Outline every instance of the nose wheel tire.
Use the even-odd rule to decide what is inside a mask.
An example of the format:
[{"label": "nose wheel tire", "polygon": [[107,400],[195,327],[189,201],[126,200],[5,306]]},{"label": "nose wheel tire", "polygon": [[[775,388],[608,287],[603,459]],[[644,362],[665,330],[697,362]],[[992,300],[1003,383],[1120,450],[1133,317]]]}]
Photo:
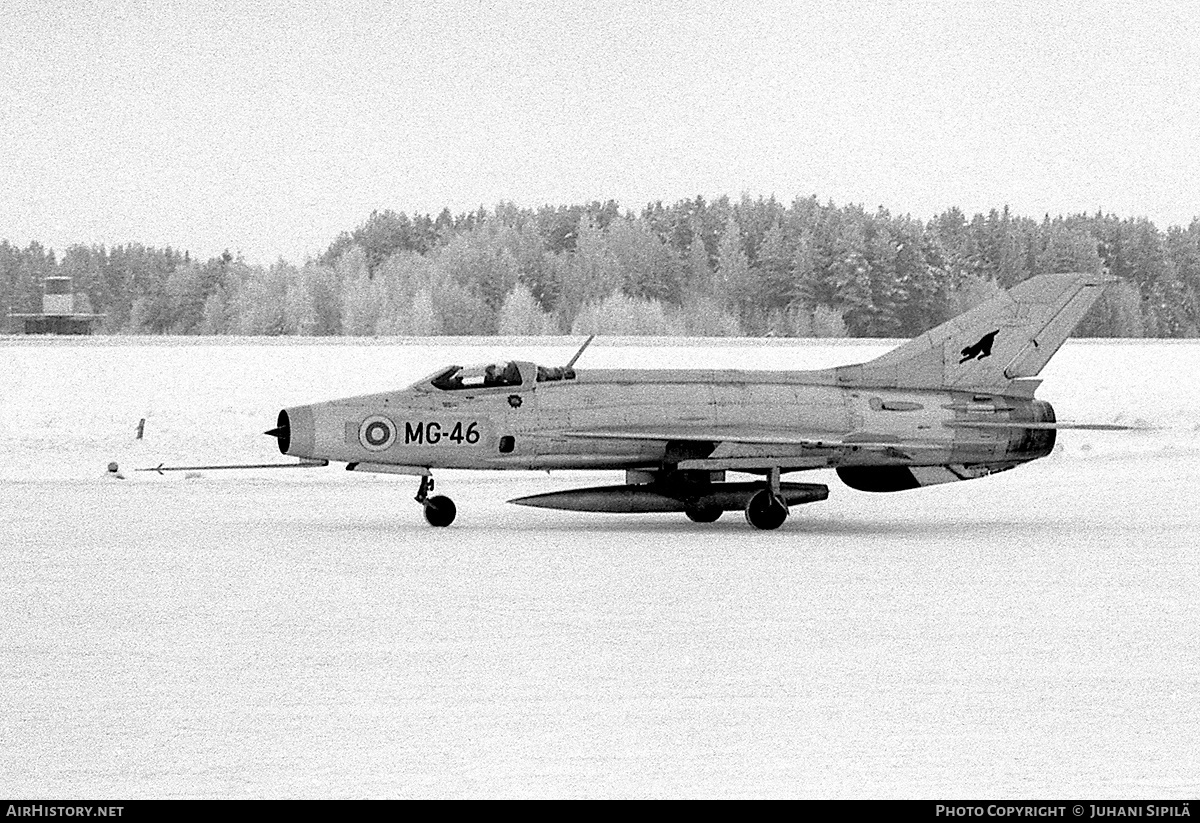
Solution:
[{"label": "nose wheel tire", "polygon": [[685,515],[694,522],[699,523],[709,523],[714,522],[721,517],[723,512],[720,508],[709,506],[689,506],[685,511]]},{"label": "nose wheel tire", "polygon": [[429,525],[437,527],[446,527],[452,523],[456,515],[456,507],[452,500],[445,496],[439,495],[427,499],[424,503],[424,515]]},{"label": "nose wheel tire", "polygon": [[750,524],[759,530],[771,530],[779,528],[784,522],[788,516],[788,507],[782,500],[768,490],[764,489],[753,496],[745,509],[745,517]]}]

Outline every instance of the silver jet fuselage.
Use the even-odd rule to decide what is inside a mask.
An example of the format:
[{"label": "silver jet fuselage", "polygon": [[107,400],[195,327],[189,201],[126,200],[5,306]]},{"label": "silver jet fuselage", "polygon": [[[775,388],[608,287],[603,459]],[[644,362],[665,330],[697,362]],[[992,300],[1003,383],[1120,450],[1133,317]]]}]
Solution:
[{"label": "silver jet fuselage", "polygon": [[[1029,398],[965,391],[836,386],[836,371],[794,372],[712,370],[582,370],[567,378],[538,381],[539,367],[525,361],[509,364],[521,377],[506,385],[447,388],[437,386],[437,374],[401,390],[284,409],[280,414],[281,452],[302,458],[346,462],[356,468],[385,467],[524,469],[580,469],[587,468],[702,471],[755,470],[770,464],[786,472],[805,469],[900,466],[926,468],[916,485],[935,483],[949,465],[976,477],[1046,455],[1054,445],[1054,429],[1014,428],[1014,422],[1053,423],[1050,404]],[[998,422],[1006,427],[992,429],[972,424]]]},{"label": "silver jet fuselage", "polygon": [[[454,502],[434,490],[433,469],[624,469],[625,483],[536,494],[508,501],[525,506],[595,512],[681,512],[697,523],[712,523],[726,511],[741,509],[753,527],[768,531],[783,525],[790,506],[826,499],[830,490],[824,484],[782,482],[784,473],[831,467],[846,485],[865,492],[894,492],[983,477],[1050,454],[1059,428],[1120,429],[1119,424],[1059,423],[1050,404],[1034,399],[1039,373],[1112,281],[1090,272],[1035,276],[869,361],[813,371],[607,369],[574,370],[591,337],[563,367],[546,367],[519,360],[474,367],[450,366],[403,389],[283,409],[270,432],[283,453],[302,458],[297,467],[346,463],[349,470],[420,476],[416,498],[431,526],[448,527],[457,516]],[[727,471],[759,476],[751,482],[727,482]]]}]

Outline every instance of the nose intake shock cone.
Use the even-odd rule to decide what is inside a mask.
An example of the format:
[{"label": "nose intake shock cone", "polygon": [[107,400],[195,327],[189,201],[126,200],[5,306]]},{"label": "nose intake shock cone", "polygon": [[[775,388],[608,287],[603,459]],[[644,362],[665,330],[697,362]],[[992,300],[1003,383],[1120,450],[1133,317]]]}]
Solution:
[{"label": "nose intake shock cone", "polygon": [[287,454],[290,446],[290,421],[286,410],[281,410],[278,415],[276,428],[267,431],[264,433],[277,438],[279,449],[282,454]]}]

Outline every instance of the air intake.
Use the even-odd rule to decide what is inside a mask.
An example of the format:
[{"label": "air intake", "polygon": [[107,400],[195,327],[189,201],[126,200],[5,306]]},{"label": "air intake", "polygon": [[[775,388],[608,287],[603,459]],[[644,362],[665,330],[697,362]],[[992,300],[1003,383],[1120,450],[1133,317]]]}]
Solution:
[{"label": "air intake", "polygon": [[291,434],[289,417],[286,410],[281,410],[278,415],[277,422],[277,427],[266,432],[266,434],[277,438],[279,449],[282,454],[287,454],[290,446],[290,438]]}]

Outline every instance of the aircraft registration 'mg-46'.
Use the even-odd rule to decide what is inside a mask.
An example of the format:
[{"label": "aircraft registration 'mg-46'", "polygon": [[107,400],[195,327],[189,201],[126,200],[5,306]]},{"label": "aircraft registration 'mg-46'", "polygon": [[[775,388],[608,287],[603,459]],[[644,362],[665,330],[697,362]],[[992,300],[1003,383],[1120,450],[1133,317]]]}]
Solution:
[{"label": "aircraft registration 'mg-46'", "polygon": [[[774,530],[786,520],[790,506],[826,499],[827,485],[780,481],[784,473],[832,467],[846,485],[862,491],[889,492],[983,477],[1050,454],[1059,428],[1124,428],[1116,426],[1057,423],[1051,404],[1035,399],[1036,376],[1103,291],[1104,280],[1088,274],[1055,274],[1035,277],[869,362],[813,371],[573,369],[587,342],[565,367],[549,368],[519,361],[474,368],[448,366],[404,389],[283,409],[272,431],[283,454],[321,463],[345,462],[349,470],[408,474],[421,477],[417,498],[430,525],[449,526],[457,512],[450,498],[433,495],[432,469],[624,469],[626,483],[536,495],[509,501],[520,505],[597,512],[682,512],[696,522],[714,522],[724,511],[742,509],[753,527]],[[726,482],[729,471],[760,476],[754,482]]]}]

